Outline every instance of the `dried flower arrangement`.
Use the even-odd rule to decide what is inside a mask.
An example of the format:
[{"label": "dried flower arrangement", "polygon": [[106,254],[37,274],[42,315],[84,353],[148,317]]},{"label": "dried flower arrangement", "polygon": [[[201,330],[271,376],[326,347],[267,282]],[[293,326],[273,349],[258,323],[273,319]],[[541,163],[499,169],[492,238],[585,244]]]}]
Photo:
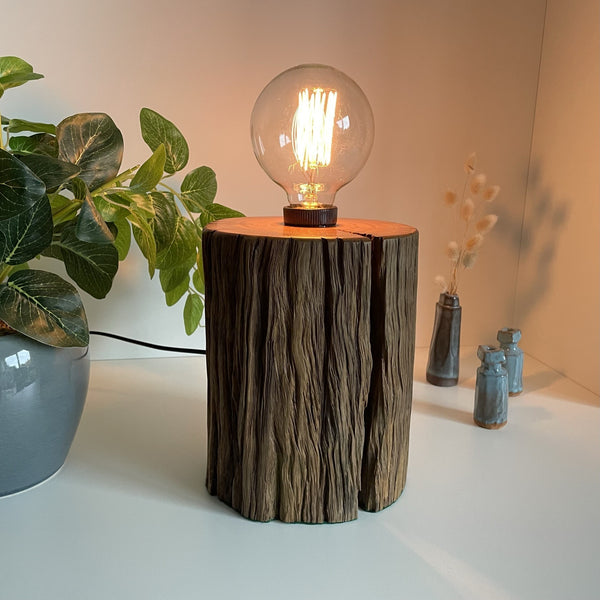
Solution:
[{"label": "dried flower arrangement", "polygon": [[436,281],[447,294],[457,295],[460,276],[462,269],[469,269],[473,267],[486,234],[490,232],[496,224],[498,217],[494,214],[486,214],[486,204],[493,201],[497,196],[500,190],[499,185],[487,185],[487,178],[485,174],[475,172],[476,162],[476,154],[472,153],[464,163],[465,179],[461,198],[455,191],[447,190],[444,196],[444,201],[447,206],[456,208],[456,215],[463,226],[462,239],[460,243],[453,241],[449,242],[446,252],[451,264],[451,270],[449,282],[442,276],[437,276]]}]

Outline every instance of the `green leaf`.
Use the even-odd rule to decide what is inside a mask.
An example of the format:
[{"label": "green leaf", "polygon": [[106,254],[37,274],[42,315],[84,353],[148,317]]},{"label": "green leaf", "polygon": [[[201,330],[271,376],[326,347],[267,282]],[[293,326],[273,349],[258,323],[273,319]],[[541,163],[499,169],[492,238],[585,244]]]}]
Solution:
[{"label": "green leaf", "polygon": [[108,195],[104,196],[94,196],[94,203],[98,210],[102,218],[106,222],[115,222],[128,216],[130,212],[129,205],[125,206],[121,203],[120,198],[116,202],[113,195]]},{"label": "green leaf", "polygon": [[160,251],[157,256],[157,267],[160,269],[170,269],[185,263],[190,260],[195,260],[196,252],[196,248],[198,241],[193,223],[184,217],[178,217],[175,226],[174,234],[170,244]]},{"label": "green leaf", "polygon": [[58,157],[58,148],[56,138],[51,135],[42,133],[29,136],[12,136],[9,141],[10,148],[14,153],[23,154],[37,154],[50,156],[54,157]]},{"label": "green leaf", "polygon": [[56,126],[53,124],[35,122],[19,119],[9,119],[8,125],[5,129],[10,133],[30,132],[35,133],[45,133],[55,135],[56,131]]},{"label": "green leaf", "polygon": [[96,244],[112,244],[114,241],[114,237],[94,203],[94,202],[88,190],[77,219],[75,232],[78,239],[84,242]]},{"label": "green leaf", "polygon": [[39,74],[33,72],[33,67],[25,61],[17,57],[11,56],[4,56],[0,58],[0,85],[3,90],[21,85],[27,81],[43,78],[43,75]]},{"label": "green leaf", "polygon": [[163,177],[165,167],[166,155],[165,146],[161,143],[156,149],[151,157],[144,163],[140,167],[136,173],[129,186],[132,191],[139,193],[145,193],[153,190]]},{"label": "green leaf", "polygon": [[20,86],[28,81],[40,79],[44,76],[39,74],[33,73],[16,73],[14,74],[8,75],[0,79],[0,85],[3,91],[7,89]]},{"label": "green leaf", "polygon": [[89,191],[87,186],[85,182],[80,178],[74,178],[69,185],[69,189],[73,194],[76,199],[83,201],[88,193]]},{"label": "green leaf", "polygon": [[105,194],[103,197],[116,207],[120,207],[124,209],[128,213],[132,213],[131,201],[128,194],[121,192],[116,193]]},{"label": "green leaf", "polygon": [[12,274],[6,283],[0,285],[0,319],[17,331],[42,343],[58,347],[81,346],[85,347],[89,343],[87,322],[82,302],[77,290],[70,284],[55,274],[36,270],[22,270]]},{"label": "green leaf", "polygon": [[134,212],[127,217],[133,227],[133,235],[137,244],[148,263],[148,271],[151,279],[154,275],[156,267],[157,257],[156,244],[151,226],[149,222]]},{"label": "green leaf", "polygon": [[169,192],[152,192],[150,196],[152,200],[155,213],[155,217],[153,221],[154,235],[158,252],[164,249],[171,244],[177,227],[177,221],[180,216],[173,194]]},{"label": "green leaf", "polygon": [[43,196],[33,207],[18,215],[0,222],[0,262],[12,265],[20,264],[35,257],[52,243],[53,225],[50,203],[47,197]]},{"label": "green leaf", "polygon": [[55,227],[60,224],[74,219],[79,209],[81,204],[80,202],[55,193],[48,195],[52,212],[52,217]]},{"label": "green leaf", "polygon": [[95,244],[110,243],[114,242],[114,237],[96,206],[89,190],[84,181],[80,178],[74,178],[70,184],[70,188],[76,199],[81,201],[81,209],[77,219],[75,232],[78,238],[82,241]]},{"label": "green leaf", "polygon": [[190,293],[187,298],[184,307],[183,315],[186,333],[188,335],[193,334],[200,324],[204,308],[204,304],[202,298],[196,294]]},{"label": "green leaf", "polygon": [[118,268],[118,253],[113,244],[100,244],[81,241],[75,233],[75,223],[64,228],[60,240],[53,243],[53,251],[60,250],[60,255],[65,265],[68,275],[84,290],[94,297],[100,299],[105,297],[111,288],[113,280]]},{"label": "green leaf", "polygon": [[117,227],[117,233],[114,244],[118,252],[119,261],[123,261],[127,256],[129,252],[131,244],[131,227],[128,221],[124,218],[115,220],[115,224]]},{"label": "green leaf", "polygon": [[63,262],[63,255],[60,246],[60,235],[55,230],[53,237],[53,241],[51,245],[45,249],[42,253],[43,256],[53,258],[62,262]]},{"label": "green leaf", "polygon": [[178,302],[188,290],[188,282],[182,281],[179,285],[171,290],[165,294],[165,298],[167,306],[172,306]]},{"label": "green leaf", "polygon": [[163,292],[167,293],[167,292],[171,291],[180,285],[185,281],[187,287],[190,281],[189,273],[191,266],[189,263],[187,265],[183,265],[171,268],[172,269],[164,269],[159,272],[159,278]]},{"label": "green leaf", "polygon": [[137,193],[123,192],[121,195],[129,199],[131,210],[139,215],[143,218],[149,220],[155,216],[155,210],[151,195],[144,193]]},{"label": "green leaf", "polygon": [[145,220],[151,220],[155,215],[154,204],[150,194],[142,193],[135,193],[127,189],[123,189],[119,191],[109,194],[105,196],[112,204],[120,206],[126,209],[128,214],[135,213],[141,218]]},{"label": "green leaf", "polygon": [[202,228],[212,221],[228,218],[243,217],[243,213],[216,203],[214,203],[205,207],[199,217]]},{"label": "green leaf", "polygon": [[198,266],[194,270],[192,276],[192,283],[195,289],[201,294],[205,294],[205,287],[204,274],[201,261]]},{"label": "green leaf", "polygon": [[67,118],[58,125],[56,134],[59,150],[59,158],[79,166],[81,170],[79,177],[83,180],[91,191],[103,184],[115,178],[118,173],[122,158],[123,150],[123,139],[121,133],[113,121],[108,115],[101,113],[81,113]]},{"label": "green leaf", "polygon": [[0,221],[13,217],[32,208],[45,194],[45,185],[25,164],[4,150],[0,148]]},{"label": "green leaf", "polygon": [[9,141],[10,150],[15,153],[20,154],[27,154],[34,153],[40,144],[33,138],[36,136],[12,136]]},{"label": "green leaf", "polygon": [[206,166],[202,166],[188,173],[181,184],[181,199],[186,208],[191,212],[199,213],[203,211],[207,206],[213,202],[217,191],[217,185],[216,176],[213,170]]},{"label": "green leaf", "polygon": [[147,108],[142,108],[140,115],[140,121],[142,136],[145,141],[153,152],[158,148],[160,144],[164,144],[166,155],[166,159],[164,170],[168,173],[172,174],[184,168],[188,161],[189,155],[189,150],[188,145],[184,137],[174,124],[163,117],[159,113]]},{"label": "green leaf", "polygon": [[18,156],[19,160],[25,164],[36,176],[44,182],[47,192],[55,192],[59,187],[75,177],[79,174],[80,168],[72,164],[50,156],[39,155],[35,154],[31,154],[23,156]]}]

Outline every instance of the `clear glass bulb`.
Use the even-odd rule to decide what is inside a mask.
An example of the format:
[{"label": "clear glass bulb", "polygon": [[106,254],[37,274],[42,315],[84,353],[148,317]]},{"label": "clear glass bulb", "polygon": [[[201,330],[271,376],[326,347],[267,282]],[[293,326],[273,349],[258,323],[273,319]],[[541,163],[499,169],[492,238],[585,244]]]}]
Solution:
[{"label": "clear glass bulb", "polygon": [[273,79],[263,90],[256,101],[251,118],[251,135],[254,152],[259,163],[272,180],[285,190],[290,207],[312,209],[332,207],[338,190],[356,176],[367,160],[373,143],[374,123],[371,108],[365,94],[351,78],[333,67],[315,64],[295,66],[285,71]]}]

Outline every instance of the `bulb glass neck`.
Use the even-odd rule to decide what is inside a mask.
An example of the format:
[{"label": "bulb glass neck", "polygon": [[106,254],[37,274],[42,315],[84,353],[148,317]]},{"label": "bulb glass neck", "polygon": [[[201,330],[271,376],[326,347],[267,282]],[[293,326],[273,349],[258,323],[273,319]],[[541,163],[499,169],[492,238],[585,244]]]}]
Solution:
[{"label": "bulb glass neck", "polygon": [[295,184],[291,190],[287,190],[287,198],[290,206],[299,207],[310,209],[333,206],[335,198],[335,193],[328,192],[323,184]]}]

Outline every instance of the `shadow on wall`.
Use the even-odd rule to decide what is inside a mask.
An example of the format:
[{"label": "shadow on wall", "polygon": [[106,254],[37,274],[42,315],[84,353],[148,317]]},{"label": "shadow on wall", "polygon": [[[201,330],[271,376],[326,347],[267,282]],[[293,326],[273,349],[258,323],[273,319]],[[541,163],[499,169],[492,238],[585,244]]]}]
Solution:
[{"label": "shadow on wall", "polygon": [[515,304],[517,308],[515,317],[521,323],[525,322],[549,289],[552,276],[552,267],[556,252],[560,233],[566,229],[569,218],[569,202],[556,198],[550,188],[544,186],[540,166],[534,163],[530,169],[525,210],[525,219],[523,223],[507,211],[499,210],[499,226],[504,230],[503,234],[512,241],[513,247],[519,248],[519,267],[516,293],[518,300]]}]

